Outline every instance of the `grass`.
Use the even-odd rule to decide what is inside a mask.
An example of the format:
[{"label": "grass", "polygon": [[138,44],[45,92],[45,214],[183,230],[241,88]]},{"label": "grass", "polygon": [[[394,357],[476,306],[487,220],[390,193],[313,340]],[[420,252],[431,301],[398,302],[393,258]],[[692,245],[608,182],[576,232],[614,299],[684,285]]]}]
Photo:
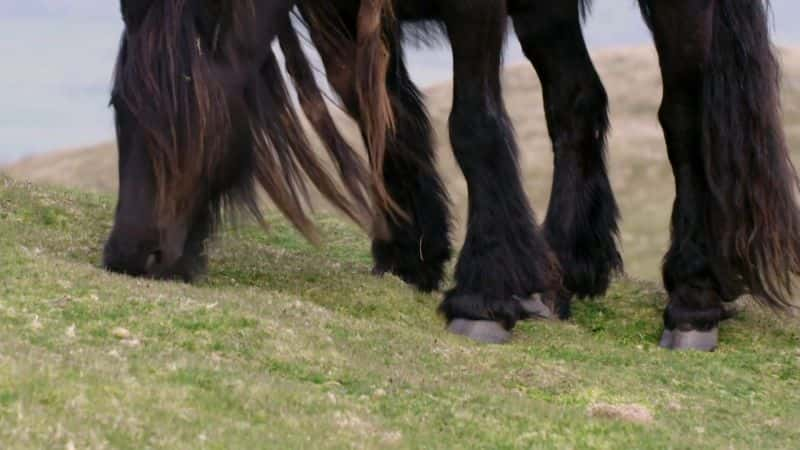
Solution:
[{"label": "grass", "polygon": [[[665,295],[651,284],[627,279],[617,280],[607,298],[577,304],[570,323],[522,323],[509,346],[480,346],[446,333],[435,311],[439,297],[416,294],[392,277],[379,280],[369,276],[368,242],[354,229],[331,217],[319,218],[327,243],[319,249],[308,245],[280,219],[267,232],[250,225],[227,231],[212,245],[210,274],[196,285],[144,281],[108,274],[99,269],[100,249],[114,210],[112,196],[41,187],[0,178],[0,442],[4,448],[637,448],[796,448],[800,437],[800,320],[780,319],[752,307],[722,328],[722,347],[714,354],[665,352],[655,347]],[[588,415],[591,407],[638,405],[652,414],[647,424]]]}]

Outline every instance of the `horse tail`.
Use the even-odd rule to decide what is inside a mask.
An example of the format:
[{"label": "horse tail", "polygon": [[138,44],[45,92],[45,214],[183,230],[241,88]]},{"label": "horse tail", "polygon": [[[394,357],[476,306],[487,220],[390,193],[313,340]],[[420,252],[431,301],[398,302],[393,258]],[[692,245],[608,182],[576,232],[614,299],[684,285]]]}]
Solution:
[{"label": "horse tail", "polygon": [[362,0],[358,11],[357,26],[356,65],[356,87],[361,125],[364,133],[370,160],[375,195],[378,206],[388,212],[405,216],[405,212],[394,202],[383,181],[383,172],[386,150],[386,143],[389,133],[393,133],[395,125],[391,99],[387,86],[386,79],[391,59],[390,43],[396,25],[393,10],[393,0]]},{"label": "horse tail", "polygon": [[342,183],[353,202],[352,207],[344,210],[355,222],[366,228],[372,217],[369,195],[370,189],[369,185],[370,179],[369,172],[362,159],[341,135],[331,115],[322,92],[317,83],[313,69],[305,53],[297,33],[290,20],[287,20],[285,26],[279,31],[278,38],[285,60],[285,69],[292,79],[296,91],[299,104],[307,120],[318,136],[325,150],[335,165]]},{"label": "horse tail", "polygon": [[[350,106],[358,112],[357,117],[366,146],[370,164],[371,192],[376,209],[401,218],[408,218],[407,214],[394,200],[385,185],[383,173],[388,139],[395,129],[395,120],[392,100],[387,85],[387,76],[392,56],[392,43],[397,40],[398,25],[394,15],[393,0],[361,0],[357,11],[353,11],[355,21],[353,30],[342,21],[341,13],[332,2],[325,0],[308,0],[301,3],[302,18],[335,49],[342,49],[343,56],[353,59],[354,80],[353,85],[355,103]],[[376,236],[388,233],[382,214],[376,212],[373,232]],[[337,74],[328,73],[329,79]]]},{"label": "horse tail", "polygon": [[780,67],[770,42],[768,0],[716,0],[713,19],[713,36],[702,89],[702,149],[703,173],[710,192],[705,217],[711,255],[723,277],[723,292],[732,288],[734,293],[748,293],[765,305],[778,308],[791,306],[793,277],[800,274],[800,211],[797,204],[798,178],[790,159],[781,122],[779,90]]}]

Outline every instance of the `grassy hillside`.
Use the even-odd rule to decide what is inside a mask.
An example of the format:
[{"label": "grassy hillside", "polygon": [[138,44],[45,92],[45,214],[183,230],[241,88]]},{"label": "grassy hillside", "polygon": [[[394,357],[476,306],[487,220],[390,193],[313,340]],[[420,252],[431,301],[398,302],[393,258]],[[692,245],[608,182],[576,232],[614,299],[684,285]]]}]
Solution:
[{"label": "grassy hillside", "polygon": [[[610,96],[613,131],[610,142],[611,178],[623,213],[622,240],[627,272],[632,276],[659,281],[659,265],[668,243],[668,222],[674,190],[661,130],[656,118],[661,92],[660,77],[654,50],[642,48],[599,52],[594,57]],[[552,157],[544,120],[541,93],[533,70],[526,65],[507,69],[504,80],[505,93],[523,153],[521,165],[526,187],[542,219],[546,209],[552,173]],[[25,160],[5,170],[14,177],[52,184],[104,191],[114,190],[116,183],[116,156],[113,145],[102,145],[86,150],[56,153]],[[441,167],[453,198],[458,218],[458,236],[462,236],[466,207],[466,185],[451,155],[446,125],[451,103],[451,85],[447,83],[427,89],[428,102],[439,140]],[[784,49],[782,53],[785,72],[784,91],[787,132],[794,154],[800,163],[800,49]],[[346,131],[354,141],[358,141],[358,133],[342,119]]]},{"label": "grassy hillside", "polygon": [[655,346],[665,296],[651,285],[627,280],[618,281],[606,299],[577,305],[573,322],[521,324],[511,345],[481,346],[446,333],[435,313],[438,297],[416,294],[391,277],[379,281],[369,276],[368,243],[357,231],[333,218],[320,218],[327,244],[321,248],[310,247],[278,219],[268,232],[248,225],[226,233],[212,245],[210,275],[196,286],[137,280],[105,273],[98,268],[101,243],[110,226],[114,201],[110,196],[37,187],[0,177],[0,442],[4,448],[550,448],[796,448],[800,434],[800,320],[780,320],[752,308],[723,327],[720,350],[712,354],[664,352]]},{"label": "grassy hillside", "polygon": [[23,159],[5,168],[0,168],[2,172],[19,179],[38,183],[70,187],[85,190],[101,192],[115,192],[117,188],[118,178],[116,145],[112,143],[106,143],[87,148],[56,151]]}]

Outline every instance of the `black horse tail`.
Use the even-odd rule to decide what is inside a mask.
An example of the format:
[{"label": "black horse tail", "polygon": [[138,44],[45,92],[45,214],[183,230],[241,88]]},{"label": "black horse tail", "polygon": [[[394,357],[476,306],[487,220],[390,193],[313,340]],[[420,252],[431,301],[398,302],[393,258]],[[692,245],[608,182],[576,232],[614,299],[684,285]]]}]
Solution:
[{"label": "black horse tail", "polygon": [[778,308],[791,306],[793,277],[800,274],[800,211],[797,204],[798,178],[790,159],[781,122],[779,89],[780,67],[770,42],[768,0],[716,0],[713,22],[713,37],[702,88],[702,152],[704,176],[710,192],[705,217],[711,256],[719,276],[723,293],[750,294],[763,304]]},{"label": "black horse tail", "polygon": [[319,138],[325,150],[335,165],[340,179],[351,198],[355,200],[350,204],[354,207],[345,211],[356,223],[366,228],[372,219],[369,195],[371,191],[369,170],[358,154],[341,135],[331,115],[323,94],[317,83],[314,71],[305,53],[297,33],[290,20],[287,20],[277,36],[285,58],[285,67],[293,82],[300,106],[309,123]]}]

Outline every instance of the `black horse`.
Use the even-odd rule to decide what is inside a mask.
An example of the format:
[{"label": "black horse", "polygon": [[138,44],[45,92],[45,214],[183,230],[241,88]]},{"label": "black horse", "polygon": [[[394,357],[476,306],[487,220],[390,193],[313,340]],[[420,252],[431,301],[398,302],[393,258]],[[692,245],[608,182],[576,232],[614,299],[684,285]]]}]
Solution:
[{"label": "black horse", "polygon": [[[392,272],[423,291],[439,289],[450,253],[448,201],[435,167],[430,124],[418,90],[411,83],[401,53],[405,38],[436,40],[436,34],[444,34],[452,44],[454,59],[454,103],[450,120],[451,142],[470,189],[468,234],[456,268],[455,282],[440,307],[452,331],[489,343],[506,341],[517,320],[552,314],[567,318],[572,297],[595,297],[604,294],[614,273],[623,269],[617,245],[618,212],[606,171],[607,96],[586,50],[580,20],[590,9],[590,0],[302,0],[298,4],[327,70],[328,78],[350,114],[360,122],[373,157],[370,187],[378,201],[373,253],[376,273]],[[761,0],[640,0],[642,12],[654,34],[662,69],[665,93],[660,113],[678,191],[672,219],[672,244],[664,262],[663,274],[670,301],[665,313],[664,347],[709,350],[716,346],[718,324],[727,317],[725,304],[747,293],[771,307],[787,307],[793,275],[800,273],[800,213],[795,202],[797,179],[789,158],[780,122],[778,90],[779,69],[769,42],[767,4]],[[519,38],[543,85],[547,120],[555,154],[555,172],[548,214],[540,229],[521,186],[513,133],[501,96],[500,61],[509,15]],[[293,32],[280,35],[290,72],[301,87],[313,78]],[[367,54],[383,55],[375,37],[377,27],[390,58],[366,66]],[[318,90],[300,99],[307,111],[319,111]],[[207,26],[206,39],[215,43],[220,28]],[[327,148],[344,149],[334,132]],[[314,127],[331,131],[327,116]],[[170,275],[176,271],[144,271],[151,275]],[[375,78],[386,63],[385,81]],[[128,270],[130,260],[121,258],[121,269]],[[125,205],[125,188],[119,204]]]},{"label": "black horse", "polygon": [[[455,273],[456,286],[448,291],[440,308],[453,331],[484,341],[505,341],[516,321],[552,311],[567,318],[571,298],[602,296],[622,262],[617,247],[618,211],[608,180],[604,154],[608,123],[606,94],[590,59],[581,31],[581,18],[590,11],[590,1],[534,0],[453,0],[423,1],[396,1],[396,15],[407,27],[392,25],[388,30],[393,56],[387,80],[396,116],[396,132],[390,139],[384,171],[388,190],[404,209],[413,212],[411,223],[389,219],[391,240],[376,239],[373,248],[377,272],[391,271],[424,291],[438,287],[449,253],[447,200],[435,170],[415,170],[415,166],[434,167],[430,128],[419,94],[408,77],[400,50],[404,35],[436,42],[435,33],[444,33],[452,44],[454,59],[454,103],[449,125],[454,152],[467,180],[470,195],[468,233]],[[749,0],[640,0],[641,10],[656,39],[664,82],[664,98],[660,114],[678,189],[672,224],[672,244],[662,271],[671,300],[664,314],[665,328],[662,347],[711,350],[716,346],[718,324],[728,316],[724,305],[746,293],[772,307],[788,306],[792,276],[800,271],[800,216],[794,198],[798,186],[780,125],[778,90],[779,68],[770,46],[766,2]],[[540,231],[522,189],[516,162],[517,151],[503,103],[499,79],[500,57],[506,26],[506,15],[510,15],[525,53],[538,73],[544,90],[545,109],[555,156],[555,172],[548,214]],[[355,40],[349,48],[330,42],[312,27],[312,37],[324,60],[330,80],[354,118],[359,116],[353,73],[346,70],[353,57]],[[354,36],[358,0],[329,2],[350,36]]]}]

